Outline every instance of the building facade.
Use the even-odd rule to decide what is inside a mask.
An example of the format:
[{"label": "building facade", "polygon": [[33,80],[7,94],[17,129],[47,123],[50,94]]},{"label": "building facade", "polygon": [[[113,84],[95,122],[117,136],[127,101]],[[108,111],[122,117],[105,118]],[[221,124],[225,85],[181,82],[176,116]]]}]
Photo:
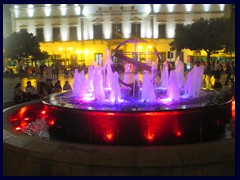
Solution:
[{"label": "building facade", "polygon": [[[62,65],[83,64],[89,65],[106,58],[106,49],[112,51],[122,42],[130,38],[140,38],[144,39],[154,46],[160,54],[163,60],[168,59],[173,60],[177,59],[175,53],[170,51],[169,43],[172,42],[175,35],[175,28],[181,24],[188,24],[192,23],[200,18],[210,18],[215,17],[230,16],[231,12],[231,5],[223,4],[17,4],[11,6],[12,26],[13,32],[17,32],[23,29],[37,36],[40,43],[41,50],[47,51],[51,56],[47,63],[50,65],[56,61]],[[188,56],[195,53],[188,50],[184,50],[182,56],[184,62],[188,62]],[[132,52],[131,46],[126,45],[120,48],[124,52]],[[147,46],[140,49],[145,49],[147,52]]]}]

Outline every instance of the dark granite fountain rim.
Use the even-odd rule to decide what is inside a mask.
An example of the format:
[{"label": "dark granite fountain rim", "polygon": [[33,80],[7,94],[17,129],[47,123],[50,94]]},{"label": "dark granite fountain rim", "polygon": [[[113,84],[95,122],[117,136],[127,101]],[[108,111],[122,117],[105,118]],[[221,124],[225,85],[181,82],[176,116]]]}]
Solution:
[{"label": "dark granite fountain rim", "polygon": [[199,108],[219,106],[223,105],[232,101],[232,96],[229,92],[225,90],[221,90],[217,91],[215,90],[206,92],[202,90],[202,92],[206,95],[195,98],[187,99],[180,99],[182,100],[168,103],[150,102],[145,102],[147,103],[141,102],[134,102],[116,103],[107,102],[103,103],[97,103],[94,101],[90,102],[86,102],[79,100],[74,99],[74,104],[69,100],[64,99],[64,96],[72,95],[72,91],[66,91],[59,93],[52,94],[48,96],[43,98],[42,101],[44,104],[58,108],[62,108],[79,110],[90,111],[116,112],[155,112],[167,111],[184,110]]}]

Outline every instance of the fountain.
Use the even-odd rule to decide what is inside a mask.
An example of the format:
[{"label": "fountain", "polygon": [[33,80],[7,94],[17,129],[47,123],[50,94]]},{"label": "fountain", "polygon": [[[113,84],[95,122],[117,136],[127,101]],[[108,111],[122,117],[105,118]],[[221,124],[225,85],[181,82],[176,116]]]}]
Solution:
[{"label": "fountain", "polygon": [[[197,65],[189,72],[186,80],[184,79],[183,64],[179,58],[177,58],[174,69],[172,69],[168,75],[168,67],[167,62],[164,62],[161,71],[162,78],[160,87],[156,87],[154,80],[157,73],[154,65],[150,66],[122,54],[117,51],[119,45],[114,52],[116,57],[122,59],[127,62],[124,74],[120,74],[112,68],[112,61],[108,49],[105,64],[90,66],[87,77],[82,70],[82,72],[75,71],[73,86],[73,91],[67,91],[60,93],[50,95],[44,98],[39,108],[42,109],[42,117],[47,124],[50,139],[56,139],[71,142],[89,144],[127,146],[167,145],[195,143],[213,140],[222,137],[225,125],[231,118],[231,96],[225,92],[221,93],[214,91],[205,91],[201,90],[202,79],[203,75],[203,69]],[[19,113],[23,111],[21,110],[11,116],[10,121],[14,126],[23,129],[21,125],[25,117],[19,122]],[[135,70],[131,75],[132,67],[139,67],[144,69],[141,79]],[[132,75],[132,80],[128,80]]]}]

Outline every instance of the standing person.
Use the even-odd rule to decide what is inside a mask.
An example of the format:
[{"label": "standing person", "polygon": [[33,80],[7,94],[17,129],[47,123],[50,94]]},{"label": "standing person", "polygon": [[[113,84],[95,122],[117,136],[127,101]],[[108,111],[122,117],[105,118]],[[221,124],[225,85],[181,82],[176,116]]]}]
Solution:
[{"label": "standing person", "polygon": [[231,64],[233,72],[233,76],[235,76],[235,62],[233,60]]},{"label": "standing person", "polygon": [[59,69],[58,64],[56,64],[55,69],[55,71],[57,79],[58,79],[59,75]]},{"label": "standing person", "polygon": [[69,77],[68,71],[66,67],[65,66],[63,70],[64,76],[64,78],[68,78],[68,75]]},{"label": "standing person", "polygon": [[51,67],[47,66],[46,67],[46,83],[48,81],[52,81],[52,71]]},{"label": "standing person", "polygon": [[66,82],[65,80],[65,83],[63,87],[64,92],[66,90],[72,90],[72,88],[67,80]]},{"label": "standing person", "polygon": [[215,80],[214,87],[217,88],[221,88],[221,86],[222,86],[220,82],[221,74],[221,68],[220,63],[221,62],[217,61],[214,66],[214,71],[215,69],[214,76]]},{"label": "standing person", "polygon": [[40,70],[40,77],[43,77],[44,67],[44,65],[42,63],[39,68]]},{"label": "standing person", "polygon": [[211,79],[210,81],[212,74],[212,66],[210,61],[207,61],[206,67],[204,72],[205,76],[205,83],[206,87],[204,88],[208,89],[212,89]]},{"label": "standing person", "polygon": [[56,80],[58,81],[56,82],[54,88],[54,92],[61,92],[62,90],[61,83],[60,85],[60,80]]},{"label": "standing person", "polygon": [[14,89],[14,98],[13,98],[15,102],[16,103],[20,103],[25,102],[26,98],[26,93],[25,92],[21,90],[21,83],[17,83],[17,84]]},{"label": "standing person", "polygon": [[31,81],[27,81],[27,86],[25,87],[26,93],[26,95],[29,100],[34,99],[39,99],[40,98],[34,86],[31,85]]},{"label": "standing person", "polygon": [[226,77],[225,85],[228,85],[228,81],[231,80],[232,83],[233,81],[232,77],[233,73],[233,69],[232,66],[230,62],[227,62],[226,67],[227,79]]},{"label": "standing person", "polygon": [[52,78],[56,77],[56,73],[54,64],[53,63],[51,67],[52,71]]},{"label": "standing person", "polygon": [[44,96],[46,96],[53,93],[54,91],[54,87],[52,83],[52,80],[47,80],[45,86],[44,84],[43,92]]}]

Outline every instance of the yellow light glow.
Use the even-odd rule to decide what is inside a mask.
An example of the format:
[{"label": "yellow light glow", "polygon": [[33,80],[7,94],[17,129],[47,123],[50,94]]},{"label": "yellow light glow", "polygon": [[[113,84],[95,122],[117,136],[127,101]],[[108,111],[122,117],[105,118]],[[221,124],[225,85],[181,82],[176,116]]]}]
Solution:
[{"label": "yellow light glow", "polygon": [[80,15],[80,11],[81,13],[80,8],[81,7],[73,5],[76,7],[74,7],[75,13],[76,15]]},{"label": "yellow light glow", "polygon": [[140,49],[141,51],[142,47],[141,44],[140,46],[139,44],[138,49]]},{"label": "yellow light glow", "polygon": [[191,12],[192,10],[192,5],[194,4],[186,4],[185,7],[187,12]]},{"label": "yellow light glow", "polygon": [[80,50],[76,50],[76,54],[80,54],[82,52]]},{"label": "yellow light glow", "polygon": [[89,52],[87,48],[85,51],[84,49],[84,52],[87,56]]},{"label": "yellow light glow", "polygon": [[66,4],[61,4],[60,7],[60,11],[62,16],[66,16],[67,12],[67,9]]},{"label": "yellow light glow", "polygon": [[110,32],[107,28],[104,32],[105,39],[110,39],[111,32],[110,34]]},{"label": "yellow light glow", "polygon": [[83,8],[82,14],[86,16],[90,13],[89,7],[88,9],[86,6],[84,7]]},{"label": "yellow light glow", "polygon": [[34,6],[31,4],[29,4],[28,7],[30,9],[32,9]]},{"label": "yellow light glow", "polygon": [[206,12],[210,10],[210,4],[203,4],[204,11],[206,11]]},{"label": "yellow light glow", "polygon": [[72,47],[69,47],[68,50],[71,51],[72,49]]},{"label": "yellow light glow", "polygon": [[154,4],[153,6],[153,10],[155,14],[156,13],[160,12],[160,6],[162,5],[158,4]]},{"label": "yellow light glow", "polygon": [[33,7],[35,7],[31,4],[28,5],[27,13],[28,11],[28,16],[31,17],[33,17],[34,11]]},{"label": "yellow light glow", "polygon": [[64,49],[61,47],[58,49],[61,51]]},{"label": "yellow light glow", "polygon": [[67,41],[67,33],[65,29],[62,29],[61,35],[62,41]]},{"label": "yellow light glow", "polygon": [[224,11],[225,4],[219,4],[219,7],[220,11]]},{"label": "yellow light glow", "polygon": [[151,11],[151,6],[150,5],[146,5],[145,10],[145,11],[148,15]]},{"label": "yellow light glow", "polygon": [[148,49],[152,49],[152,46],[150,45],[148,45]]},{"label": "yellow light glow", "polygon": [[167,4],[168,12],[173,12],[174,10],[174,8],[175,4]]},{"label": "yellow light glow", "polygon": [[48,17],[51,15],[51,5],[49,4],[45,4],[46,7],[44,8],[45,16]]}]

